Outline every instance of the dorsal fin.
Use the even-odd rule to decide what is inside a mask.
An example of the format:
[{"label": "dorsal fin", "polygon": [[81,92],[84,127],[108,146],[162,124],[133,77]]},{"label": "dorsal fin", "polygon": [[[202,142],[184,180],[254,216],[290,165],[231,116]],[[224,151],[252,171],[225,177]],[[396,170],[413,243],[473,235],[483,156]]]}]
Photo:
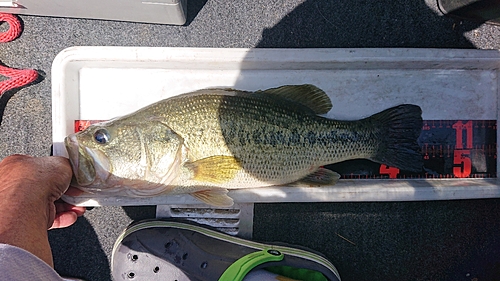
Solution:
[{"label": "dorsal fin", "polygon": [[258,93],[270,94],[278,96],[301,104],[311,109],[317,114],[325,114],[332,109],[332,104],[330,99],[324,91],[313,85],[309,84],[304,84],[302,85],[287,85],[275,88],[273,88],[261,91],[258,91]]}]

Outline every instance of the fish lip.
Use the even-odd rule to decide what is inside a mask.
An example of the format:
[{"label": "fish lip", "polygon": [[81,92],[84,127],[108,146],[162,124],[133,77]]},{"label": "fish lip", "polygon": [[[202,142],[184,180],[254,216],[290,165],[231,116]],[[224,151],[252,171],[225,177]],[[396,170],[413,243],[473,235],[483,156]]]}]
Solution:
[{"label": "fish lip", "polygon": [[[76,134],[72,134],[67,136],[64,141],[70,163],[72,167],[73,173],[72,184],[79,186],[87,186],[92,184],[95,179],[94,165],[90,160],[84,157],[82,153],[83,149],[79,144],[77,139]],[[80,174],[80,168],[84,168],[88,170],[91,175],[92,179],[84,175]],[[87,165],[79,165],[84,162]],[[84,176],[84,178],[81,177]]]},{"label": "fish lip", "polygon": [[78,140],[77,142],[76,137],[73,133],[72,135],[67,136],[64,141],[65,145],[68,155],[69,160],[73,170],[73,173],[76,174],[78,170],[79,166],[79,155],[78,150],[79,152]]}]

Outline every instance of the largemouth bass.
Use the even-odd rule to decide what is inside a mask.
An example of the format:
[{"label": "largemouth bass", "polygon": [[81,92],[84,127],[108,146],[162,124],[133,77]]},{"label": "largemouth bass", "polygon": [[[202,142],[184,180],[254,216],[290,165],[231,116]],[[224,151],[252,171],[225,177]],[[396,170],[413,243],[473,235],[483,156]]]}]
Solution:
[{"label": "largemouth bass", "polygon": [[208,204],[218,206],[230,206],[234,201],[226,194],[229,189],[283,185],[302,181],[319,185],[333,185],[340,176],[334,172],[320,167],[325,165],[352,159],[363,158],[409,171],[422,171],[422,157],[417,143],[422,123],[420,106],[406,104],[394,107],[364,119],[353,121],[332,120],[319,116],[328,112],[332,107],[331,101],[322,90],[312,85],[296,85],[251,92],[228,89],[207,89],[181,95],[160,101],[128,115],[90,126],[84,131],[69,135],[65,141],[74,174],[75,185],[83,191],[106,194],[113,196],[145,197],[163,194],[190,194]]}]

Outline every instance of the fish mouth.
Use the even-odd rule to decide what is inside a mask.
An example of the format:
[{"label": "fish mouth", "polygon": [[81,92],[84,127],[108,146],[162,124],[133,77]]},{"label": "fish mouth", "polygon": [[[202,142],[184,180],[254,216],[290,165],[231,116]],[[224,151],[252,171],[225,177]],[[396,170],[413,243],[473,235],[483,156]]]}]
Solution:
[{"label": "fish mouth", "polygon": [[94,166],[93,161],[85,156],[85,149],[80,146],[75,134],[71,134],[65,138],[65,145],[73,171],[73,178],[72,182],[76,181],[76,186],[87,186],[93,183],[95,180],[96,175]]}]

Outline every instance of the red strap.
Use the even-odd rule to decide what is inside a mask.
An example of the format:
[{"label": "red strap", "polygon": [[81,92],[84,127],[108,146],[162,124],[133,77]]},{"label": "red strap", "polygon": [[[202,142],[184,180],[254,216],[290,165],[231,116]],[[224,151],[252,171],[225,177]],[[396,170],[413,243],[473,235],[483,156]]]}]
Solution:
[{"label": "red strap", "polygon": [[[27,69],[23,70],[15,69],[0,65],[0,75],[2,75],[11,78],[11,79],[0,82],[0,95],[7,91],[12,89],[21,87],[26,85],[36,80],[38,76],[38,72],[32,69]],[[4,21],[8,23],[10,27],[6,32],[0,33],[0,42],[7,42],[11,41],[15,39],[20,35],[22,30],[20,21],[18,17],[12,14],[8,14],[0,13],[0,22]]]},{"label": "red strap", "polygon": [[15,39],[20,35],[22,30],[20,21],[15,15],[9,14],[0,13],[0,22],[7,22],[10,26],[9,30],[5,32],[0,33],[0,42],[7,42],[11,41]]}]

